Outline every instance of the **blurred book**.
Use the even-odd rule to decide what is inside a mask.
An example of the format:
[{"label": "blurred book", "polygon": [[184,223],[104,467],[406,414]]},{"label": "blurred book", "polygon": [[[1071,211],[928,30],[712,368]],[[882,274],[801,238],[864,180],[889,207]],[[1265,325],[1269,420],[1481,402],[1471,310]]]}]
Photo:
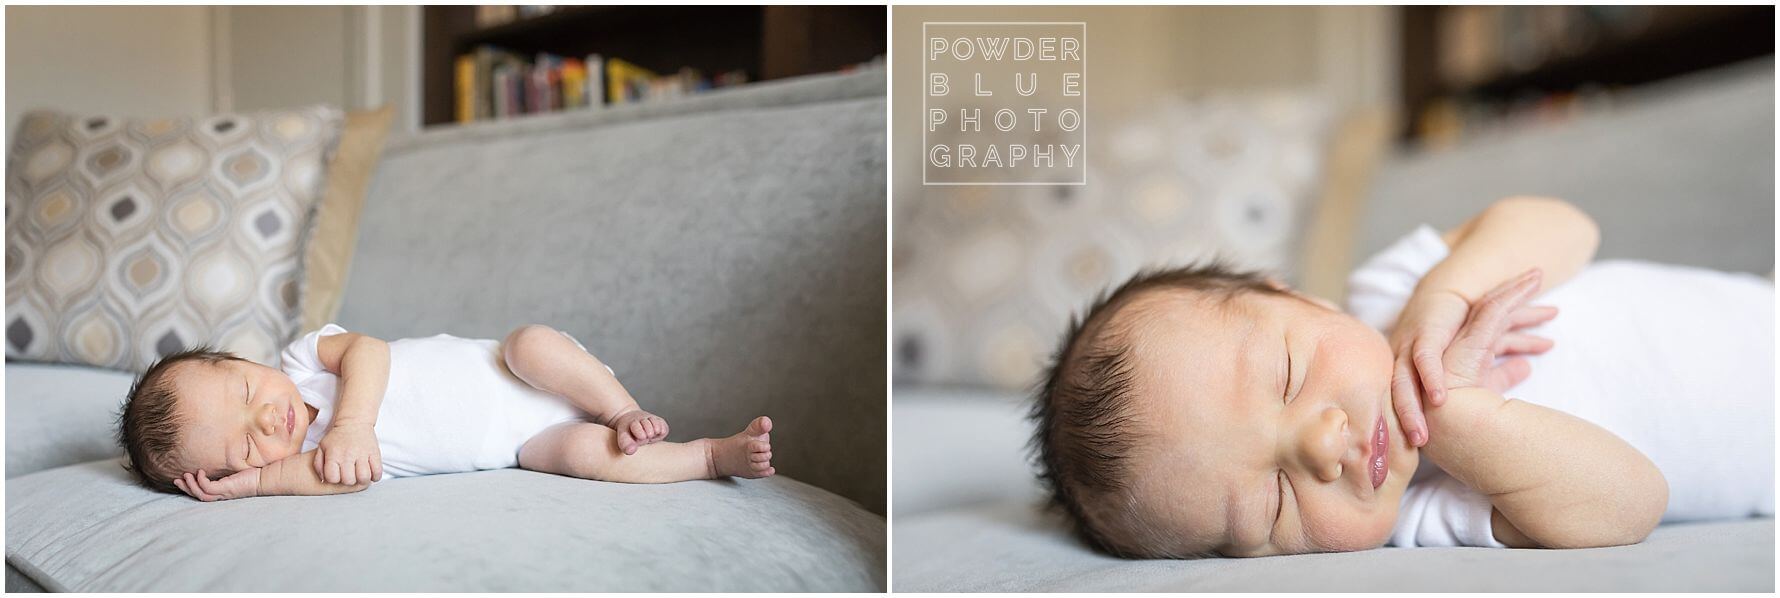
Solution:
[{"label": "blurred book", "polygon": [[1524,128],[1558,125],[1585,115],[1612,111],[1616,105],[1621,89],[1596,85],[1585,85],[1574,90],[1547,92],[1527,91],[1506,99],[1458,96],[1443,96],[1430,101],[1415,117],[1415,133],[1424,149],[1439,149],[1453,146],[1469,139],[1486,137]]},{"label": "blurred book", "polygon": [[454,64],[455,90],[454,116],[457,122],[464,123],[559,111],[597,108],[605,105],[653,101],[683,96],[712,89],[745,84],[750,79],[744,70],[727,71],[708,77],[696,68],[683,67],[670,74],[662,75],[627,60],[594,54],[578,59],[540,51],[529,59],[490,44],[477,45],[472,52],[458,56]]},{"label": "blurred book", "polygon": [[455,117],[457,122],[466,123],[476,121],[477,109],[476,94],[482,86],[478,81],[476,74],[476,59],[474,55],[467,54],[458,56],[455,63]]},{"label": "blurred book", "polygon": [[609,58],[605,60],[607,92],[607,100],[614,105],[622,104],[640,100],[651,81],[658,77],[654,72],[618,58]]},{"label": "blurred book", "polygon": [[562,60],[560,80],[561,108],[566,109],[587,108],[587,76],[586,69],[581,60],[573,58],[567,58]]}]

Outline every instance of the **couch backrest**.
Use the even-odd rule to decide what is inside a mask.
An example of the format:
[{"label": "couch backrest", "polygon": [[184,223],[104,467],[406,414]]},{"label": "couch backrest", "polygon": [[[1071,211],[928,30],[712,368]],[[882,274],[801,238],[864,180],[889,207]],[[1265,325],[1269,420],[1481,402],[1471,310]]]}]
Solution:
[{"label": "couch backrest", "polygon": [[450,128],[391,143],[369,191],[339,322],[348,329],[390,339],[443,333],[496,340],[523,323],[541,323],[571,332],[612,368],[642,405],[670,421],[673,441],[732,434],[758,414],[774,417],[775,466],[779,472],[847,496],[879,514],[885,510],[885,73],[875,70],[767,83],[661,103]]},{"label": "couch backrest", "polygon": [[1592,215],[1603,231],[1597,258],[1634,258],[1768,275],[1774,268],[1774,169],[1774,63],[1770,57],[1666,82],[1624,96],[1612,111],[1587,115],[1570,122],[1479,139],[1446,151],[1400,156],[1380,168],[1356,246],[1355,265],[1425,221],[1438,228],[1454,227],[1495,199],[1512,194],[1550,195],[1567,199]]}]

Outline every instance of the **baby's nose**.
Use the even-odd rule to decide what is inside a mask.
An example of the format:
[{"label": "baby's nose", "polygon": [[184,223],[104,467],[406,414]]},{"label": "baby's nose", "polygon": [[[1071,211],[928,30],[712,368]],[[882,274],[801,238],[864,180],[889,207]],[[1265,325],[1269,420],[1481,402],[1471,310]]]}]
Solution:
[{"label": "baby's nose", "polygon": [[1315,430],[1307,437],[1306,450],[1309,463],[1315,474],[1321,481],[1332,482],[1340,478],[1343,466],[1341,462],[1345,452],[1348,424],[1346,415],[1341,409],[1329,408],[1322,413],[1315,424]]},{"label": "baby's nose", "polygon": [[276,435],[280,427],[280,417],[274,405],[268,403],[262,405],[258,412],[257,423],[262,433],[269,435]]}]

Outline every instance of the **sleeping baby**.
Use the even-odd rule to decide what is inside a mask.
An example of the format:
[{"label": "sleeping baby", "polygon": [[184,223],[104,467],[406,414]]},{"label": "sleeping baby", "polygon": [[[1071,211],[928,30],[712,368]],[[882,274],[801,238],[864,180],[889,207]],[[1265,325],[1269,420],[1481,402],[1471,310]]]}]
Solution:
[{"label": "sleeping baby", "polygon": [[288,345],[277,369],[202,348],[165,356],[137,378],[119,418],[119,440],[140,483],[159,491],[185,493],[205,501],[271,495],[322,495],[360,491],[387,475],[399,477],[514,467],[586,479],[641,483],[659,483],[730,476],[758,478],[772,475],[768,417],[757,417],[738,435],[679,443],[663,442],[670,430],[665,420],[642,409],[607,367],[568,334],[540,325],[520,327],[501,341],[458,338],[446,335],[386,342],[330,324]]},{"label": "sleeping baby", "polygon": [[1424,225],[1368,261],[1351,275],[1348,313],[1261,275],[1214,265],[1144,272],[1102,297],[1067,334],[1034,398],[1035,450],[1052,497],[1090,544],[1126,557],[1256,556],[1401,546],[1596,547],[1639,543],[1660,523],[1773,515],[1774,289],[1769,279],[1629,260],[1590,263],[1600,235],[1592,219],[1562,200],[1521,197],[1504,199],[1444,235]]}]

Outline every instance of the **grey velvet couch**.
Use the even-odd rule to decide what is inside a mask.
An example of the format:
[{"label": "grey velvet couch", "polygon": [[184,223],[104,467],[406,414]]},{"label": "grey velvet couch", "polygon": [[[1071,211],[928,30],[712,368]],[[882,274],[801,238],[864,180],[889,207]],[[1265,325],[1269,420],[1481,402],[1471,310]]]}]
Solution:
[{"label": "grey velvet couch", "polygon": [[[1065,522],[1037,507],[1043,500],[1023,448],[1032,430],[1023,418],[1026,402],[1018,392],[900,385],[893,389],[895,586],[896,591],[1341,591],[1714,591],[1773,592],[1775,585],[1774,520],[1767,518],[1661,526],[1639,545],[1587,550],[1501,550],[1482,548],[1389,548],[1352,553],[1186,561],[1118,559],[1097,553],[1068,533]],[[1449,228],[1501,196],[1542,193],[1566,198],[1592,213],[1603,229],[1600,258],[1636,258],[1771,275],[1774,268],[1774,64],[1766,60],[1662,84],[1644,91],[1613,112],[1579,119],[1564,126],[1481,139],[1439,154],[1397,154],[1381,165],[1355,235],[1355,263],[1422,223]]]},{"label": "grey velvet couch", "polygon": [[517,325],[537,321],[572,333],[609,364],[644,405],[671,421],[674,440],[734,433],[756,414],[774,417],[775,478],[650,486],[593,482],[514,469],[386,480],[361,493],[335,497],[272,497],[208,504],[133,487],[118,464],[110,420],[132,377],[126,373],[56,365],[7,363],[6,547],[8,591],[882,591],[886,583],[884,364],[885,236],[885,72],[869,70],[756,85],[663,103],[433,131],[389,144],[368,195],[339,324],[383,339],[437,334],[496,339]]}]

